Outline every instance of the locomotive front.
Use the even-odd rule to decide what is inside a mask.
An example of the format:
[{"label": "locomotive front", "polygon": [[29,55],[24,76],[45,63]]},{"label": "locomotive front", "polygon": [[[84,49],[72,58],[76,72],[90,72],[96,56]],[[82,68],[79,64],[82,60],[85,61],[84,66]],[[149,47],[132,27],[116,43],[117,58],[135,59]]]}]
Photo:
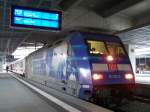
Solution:
[{"label": "locomotive front", "polygon": [[[88,94],[92,94],[91,98],[95,100],[102,101],[102,100],[107,101],[107,99],[115,100],[119,101],[121,99],[125,97],[128,98],[131,96],[132,90],[134,87],[135,81],[134,76],[129,58],[121,41],[118,37],[109,35],[93,34],[88,34],[80,34],[80,42],[78,39],[78,43],[74,38],[74,43],[72,41],[72,44],[80,45],[83,44],[82,47],[75,48],[74,51],[76,55],[76,57],[84,58],[83,60],[77,61],[78,68],[80,72],[80,77],[79,81],[82,85],[88,85],[90,86],[85,86],[86,88],[85,90],[84,86],[81,91],[82,91],[80,95],[84,100],[84,97]],[[87,75],[84,79],[84,81],[83,82],[83,78],[86,74]],[[89,73],[90,72],[91,77],[88,75]],[[89,90],[89,92],[87,88],[91,88]]]},{"label": "locomotive front", "polygon": [[106,41],[108,40],[103,41],[97,40],[87,40],[88,50],[90,57],[91,57],[89,61],[90,61],[91,67],[91,72],[93,84],[93,97],[97,97],[95,99],[103,98],[108,99],[108,97],[114,100],[117,100],[117,102],[123,98],[129,98],[131,95],[132,89],[134,86],[135,81],[134,76],[130,62],[129,58],[121,42],[116,42],[118,41],[113,42],[113,40],[109,39],[112,41]]}]

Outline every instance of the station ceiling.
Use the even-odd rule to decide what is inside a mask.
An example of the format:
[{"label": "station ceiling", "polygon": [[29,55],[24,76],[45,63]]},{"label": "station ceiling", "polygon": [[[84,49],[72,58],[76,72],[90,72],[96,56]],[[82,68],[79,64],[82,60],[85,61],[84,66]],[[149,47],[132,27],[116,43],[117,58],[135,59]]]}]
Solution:
[{"label": "station ceiling", "polygon": [[80,28],[81,29],[87,27],[106,30],[112,33],[119,35],[124,42],[137,45],[149,45],[150,43],[150,16],[150,0],[0,0],[0,52],[3,52],[5,54],[10,54],[19,46],[32,46],[36,43],[44,43],[42,44],[50,43],[62,37],[63,33],[61,32],[47,31],[37,30],[13,28],[10,27],[10,10],[12,5],[16,5],[23,6],[38,8],[47,9],[61,10],[63,14],[62,27],[62,31],[66,32],[71,29],[76,29]]}]

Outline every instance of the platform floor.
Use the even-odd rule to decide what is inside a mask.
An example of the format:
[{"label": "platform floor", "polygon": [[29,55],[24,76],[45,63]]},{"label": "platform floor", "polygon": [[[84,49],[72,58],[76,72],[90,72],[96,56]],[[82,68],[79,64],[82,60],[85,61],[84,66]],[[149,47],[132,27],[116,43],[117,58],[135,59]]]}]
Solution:
[{"label": "platform floor", "polygon": [[136,83],[141,84],[145,84],[150,85],[150,74],[136,74],[135,79]]},{"label": "platform floor", "polygon": [[52,103],[53,104],[48,103],[42,98],[38,95],[29,89],[29,88],[22,84],[11,76],[9,74],[5,73],[0,73],[0,112],[65,112],[65,110],[58,108],[60,107],[56,108],[56,104]]}]

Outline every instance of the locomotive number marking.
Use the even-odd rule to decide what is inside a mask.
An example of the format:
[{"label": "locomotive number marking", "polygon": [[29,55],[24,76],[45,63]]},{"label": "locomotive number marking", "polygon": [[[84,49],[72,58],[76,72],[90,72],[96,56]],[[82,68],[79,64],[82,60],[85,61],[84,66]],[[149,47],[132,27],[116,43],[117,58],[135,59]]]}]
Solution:
[{"label": "locomotive number marking", "polygon": [[121,76],[119,75],[113,75],[109,74],[109,78],[121,78]]}]

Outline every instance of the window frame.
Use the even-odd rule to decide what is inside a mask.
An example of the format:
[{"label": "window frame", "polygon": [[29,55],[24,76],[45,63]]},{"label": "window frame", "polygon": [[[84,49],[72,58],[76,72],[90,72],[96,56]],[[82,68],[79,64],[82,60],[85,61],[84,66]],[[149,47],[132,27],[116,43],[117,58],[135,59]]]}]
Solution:
[{"label": "window frame", "polygon": [[[124,51],[124,55],[120,56],[118,54],[114,56],[121,57],[126,57],[128,55],[125,49],[125,48],[121,42],[117,42],[107,41],[102,40],[90,39],[85,39],[85,42],[87,47],[87,51],[90,56],[103,56],[111,54],[110,53],[110,51],[108,49],[107,42],[113,43],[117,43],[121,45],[120,46],[123,50]],[[103,42],[106,49],[106,54],[94,54],[90,53],[90,49],[88,43],[88,41],[94,41]]]},{"label": "window frame", "polygon": [[[115,55],[114,56],[120,57],[124,57],[128,55],[122,43],[120,42],[105,42],[109,53],[110,55],[110,52],[108,48],[108,44],[106,43],[111,43],[115,44],[115,43],[121,46],[116,46],[118,47],[116,48],[121,47],[124,53],[124,55],[119,55],[118,52],[115,51]],[[117,53],[117,54],[116,55],[116,53]]]},{"label": "window frame", "polygon": [[[87,39],[85,40],[86,44],[88,53],[90,56],[102,56],[107,55],[107,52],[109,55],[109,52],[106,45],[106,42],[104,41],[92,39]],[[103,42],[104,44],[104,46],[106,50],[106,54],[94,54],[90,53],[90,49],[88,43],[88,41],[94,41]]]}]

